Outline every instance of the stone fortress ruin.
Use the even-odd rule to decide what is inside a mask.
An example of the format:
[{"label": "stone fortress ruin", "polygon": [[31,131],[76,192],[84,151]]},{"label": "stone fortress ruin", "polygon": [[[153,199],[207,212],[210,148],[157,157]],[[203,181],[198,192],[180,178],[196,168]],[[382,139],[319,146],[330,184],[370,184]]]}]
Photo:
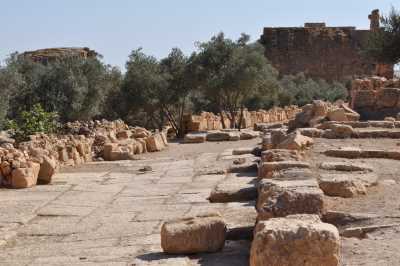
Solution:
[{"label": "stone fortress ruin", "polygon": [[380,29],[380,19],[379,10],[374,10],[369,16],[370,22],[370,30],[361,30],[351,26],[327,27],[325,23],[305,23],[304,27],[268,27],[264,28],[263,34],[260,39],[265,48],[265,55],[278,70],[282,74],[295,74],[303,72],[308,76],[316,78],[322,78],[326,80],[344,80],[356,77],[376,75],[388,78],[393,78],[393,65],[381,64],[363,56],[361,50],[367,41],[369,33]]},{"label": "stone fortress ruin", "polygon": [[71,58],[80,58],[85,59],[98,56],[97,52],[86,47],[64,47],[62,48],[48,48],[31,51],[24,52],[21,56],[25,58],[30,58],[35,62],[39,62],[44,64],[55,61],[60,58],[70,57]]}]

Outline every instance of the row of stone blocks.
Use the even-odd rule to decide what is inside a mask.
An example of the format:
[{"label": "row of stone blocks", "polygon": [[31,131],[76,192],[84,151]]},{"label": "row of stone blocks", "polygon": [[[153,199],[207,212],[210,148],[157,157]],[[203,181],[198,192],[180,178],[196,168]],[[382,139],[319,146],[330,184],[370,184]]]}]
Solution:
[{"label": "row of stone blocks", "polygon": [[340,265],[340,240],[339,233],[336,227],[330,224],[324,223],[320,220],[325,211],[324,200],[324,192],[320,189],[317,177],[310,169],[310,165],[302,160],[302,156],[297,150],[278,149],[263,151],[259,168],[259,175],[258,196],[256,208],[258,213],[256,226],[254,232],[254,239],[252,243],[250,258],[250,266],[269,265]]}]

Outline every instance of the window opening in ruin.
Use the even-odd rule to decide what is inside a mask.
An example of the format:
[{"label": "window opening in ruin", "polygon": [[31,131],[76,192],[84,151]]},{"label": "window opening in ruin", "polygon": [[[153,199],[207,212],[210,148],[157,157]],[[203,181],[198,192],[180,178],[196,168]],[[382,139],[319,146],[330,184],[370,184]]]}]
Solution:
[{"label": "window opening in ruin", "polygon": [[400,78],[400,63],[399,63],[395,65],[394,68],[395,76],[398,78]]}]

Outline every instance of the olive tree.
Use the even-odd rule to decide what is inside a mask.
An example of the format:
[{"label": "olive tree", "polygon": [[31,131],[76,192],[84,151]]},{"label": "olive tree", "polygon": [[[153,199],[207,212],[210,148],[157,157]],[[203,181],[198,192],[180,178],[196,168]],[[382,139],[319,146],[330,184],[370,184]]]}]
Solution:
[{"label": "olive tree", "polygon": [[198,44],[198,51],[193,61],[195,71],[197,78],[197,86],[215,105],[221,117],[225,112],[231,122],[231,127],[236,127],[236,121],[239,121],[238,126],[240,130],[242,119],[237,120],[237,113],[239,110],[242,117],[246,102],[255,95],[265,93],[277,87],[276,78],[278,73],[271,66],[263,54],[263,48],[258,44],[249,44],[249,36],[244,34],[236,41],[226,38],[222,32],[216,36],[212,37],[210,41]]}]

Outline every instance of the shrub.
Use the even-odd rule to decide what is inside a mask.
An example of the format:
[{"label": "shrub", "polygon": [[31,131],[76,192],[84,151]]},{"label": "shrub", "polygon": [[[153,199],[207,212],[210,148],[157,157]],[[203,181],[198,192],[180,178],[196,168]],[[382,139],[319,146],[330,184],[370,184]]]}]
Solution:
[{"label": "shrub", "polygon": [[29,139],[29,136],[38,133],[44,133],[48,134],[57,132],[59,127],[58,120],[58,114],[55,112],[47,112],[42,108],[40,104],[36,104],[30,111],[23,111],[19,114],[15,120],[8,120],[6,125],[8,129],[10,129],[14,138],[18,141],[24,141]]}]

